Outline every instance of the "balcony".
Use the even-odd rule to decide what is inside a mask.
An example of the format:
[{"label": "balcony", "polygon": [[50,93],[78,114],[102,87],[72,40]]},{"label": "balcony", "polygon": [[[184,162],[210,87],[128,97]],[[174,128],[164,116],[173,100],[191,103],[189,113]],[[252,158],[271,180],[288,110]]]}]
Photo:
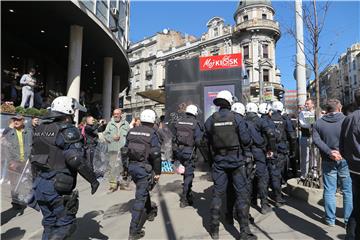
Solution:
[{"label": "balcony", "polygon": [[277,39],[280,38],[281,33],[280,30],[279,23],[275,21],[267,19],[254,19],[246,21],[240,23],[235,26],[234,31],[235,32],[241,32],[255,30],[267,30],[275,32],[276,37]]}]

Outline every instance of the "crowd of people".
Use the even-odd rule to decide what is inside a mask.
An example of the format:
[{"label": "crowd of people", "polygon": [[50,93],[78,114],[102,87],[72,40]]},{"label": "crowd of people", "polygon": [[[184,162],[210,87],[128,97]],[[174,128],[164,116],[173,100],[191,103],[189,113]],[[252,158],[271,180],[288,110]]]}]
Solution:
[{"label": "crowd of people", "polygon": [[[269,198],[273,199],[276,207],[280,207],[287,202],[282,193],[282,187],[288,178],[297,176],[296,147],[300,147],[299,182],[306,181],[310,174],[313,180],[322,177],[324,190],[324,223],[330,226],[335,226],[336,198],[336,191],[340,188],[344,199],[344,222],[347,228],[347,239],[359,239],[359,184],[360,164],[359,125],[359,110],[343,115],[340,100],[328,99],[321,117],[316,118],[313,101],[309,98],[299,116],[299,135],[291,120],[284,112],[284,105],[279,101],[259,104],[234,102],[234,96],[228,91],[220,91],[214,101],[219,110],[213,114],[202,124],[198,118],[200,110],[195,104],[187,106],[184,115],[168,125],[163,116],[157,119],[155,112],[149,109],[143,111],[139,118],[134,118],[130,124],[125,119],[120,109],[115,109],[109,122],[102,119],[97,120],[91,115],[86,115],[76,128],[73,122],[73,115],[76,110],[86,110],[75,100],[68,97],[59,97],[54,100],[49,115],[43,119],[41,125],[38,118],[32,118],[31,124],[26,125],[23,117],[17,114],[10,119],[9,126],[2,132],[1,143],[3,148],[1,178],[1,183],[10,183],[13,208],[23,208],[28,205],[40,210],[44,218],[42,222],[44,228],[43,239],[63,239],[73,233],[78,203],[77,194],[75,190],[77,172],[90,183],[92,195],[96,192],[100,179],[105,177],[108,181],[110,193],[119,190],[131,190],[130,180],[135,183],[135,200],[131,211],[132,215],[129,231],[129,239],[138,239],[144,237],[145,233],[143,227],[147,220],[153,221],[157,214],[157,206],[150,200],[150,191],[160,179],[162,161],[172,159],[180,162],[184,169],[182,191],[178,205],[183,208],[193,205],[194,199],[192,189],[197,152],[201,153],[202,158],[209,163],[213,184],[213,194],[210,209],[210,234],[213,239],[219,239],[219,224],[222,205],[226,206],[225,217],[228,224],[233,224],[235,219],[240,223],[240,239],[257,239],[249,229],[250,206],[257,206],[260,199],[260,212],[265,215],[272,211]],[[30,165],[32,175],[31,182],[33,187],[28,196],[24,196],[19,189],[19,180],[30,174]],[[360,90],[355,94],[356,104],[360,107]],[[316,158],[317,150],[321,156],[321,165]],[[226,204],[222,203],[223,196],[226,196]]]}]

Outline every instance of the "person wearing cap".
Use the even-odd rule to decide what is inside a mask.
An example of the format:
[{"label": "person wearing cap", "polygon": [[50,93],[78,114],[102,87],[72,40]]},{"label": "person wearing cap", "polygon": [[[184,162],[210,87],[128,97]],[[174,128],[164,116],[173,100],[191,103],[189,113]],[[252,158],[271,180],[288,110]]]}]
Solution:
[{"label": "person wearing cap", "polygon": [[231,106],[233,102],[233,95],[227,89],[219,92],[214,100],[214,104],[220,109],[212,115],[206,120],[204,138],[209,144],[213,152],[212,176],[214,181],[213,196],[210,209],[211,220],[210,231],[211,236],[214,240],[219,238],[219,228],[220,214],[223,195],[227,192],[228,176],[232,177],[232,182],[234,186],[236,197],[236,211],[240,224],[240,239],[256,239],[256,236],[252,234],[249,227],[250,191],[250,176],[252,168],[248,171],[248,166],[253,164],[252,160],[252,156],[250,148],[252,142],[250,133],[248,132],[245,121],[237,114],[231,113]]},{"label": "person wearing cap", "polygon": [[79,129],[75,127],[74,116],[76,110],[86,112],[86,108],[82,106],[73,98],[65,96],[55,98],[52,103],[50,111],[43,122],[39,126],[35,128],[33,135],[33,146],[31,150],[30,160],[35,178],[33,185],[33,195],[31,205],[40,209],[43,216],[42,223],[44,229],[42,239],[64,239],[70,236],[75,231],[76,227],[75,221],[79,203],[78,198],[78,191],[74,190],[76,186],[77,172],[90,184],[92,195],[96,192],[99,185],[95,174],[89,166],[84,156],[83,141]]},{"label": "person wearing cap", "polygon": [[176,158],[185,168],[184,176],[183,191],[180,200],[180,207],[182,208],[193,205],[193,198],[191,190],[193,178],[194,178],[195,159],[196,157],[195,151],[195,146],[199,146],[201,139],[203,135],[203,128],[197,118],[199,112],[197,106],[191,104],[186,107],[185,113],[185,117],[175,122],[174,127],[174,144],[176,151]]},{"label": "person wearing cap", "polygon": [[20,82],[21,86],[22,84],[22,96],[21,107],[23,107],[23,109],[28,101],[29,101],[29,108],[32,108],[34,104],[34,89],[36,85],[36,80],[34,76],[36,72],[37,71],[33,68],[30,68],[28,74],[25,74],[21,77]]},{"label": "person wearing cap", "polygon": [[161,172],[161,148],[159,138],[154,128],[154,126],[156,119],[156,115],[154,111],[149,109],[145,109],[140,116],[141,125],[130,129],[126,137],[126,141],[125,145],[121,150],[124,167],[130,175],[136,186],[135,199],[131,212],[132,216],[129,231],[129,239],[138,239],[144,237],[145,231],[142,229],[146,221],[153,221],[157,214],[157,208],[155,204],[151,202],[150,195],[150,191],[159,180]]},{"label": "person wearing cap", "polygon": [[17,184],[20,176],[25,166],[26,162],[29,157],[31,149],[32,141],[32,132],[29,128],[25,127],[25,121],[23,115],[16,115],[12,117],[13,124],[13,128],[9,129],[9,132],[5,136],[5,143],[8,144],[8,147],[4,147],[3,150],[8,162],[8,176],[10,181],[11,189],[12,204],[14,208],[21,208],[26,206],[26,203],[19,199],[18,198],[18,194],[15,190]]}]

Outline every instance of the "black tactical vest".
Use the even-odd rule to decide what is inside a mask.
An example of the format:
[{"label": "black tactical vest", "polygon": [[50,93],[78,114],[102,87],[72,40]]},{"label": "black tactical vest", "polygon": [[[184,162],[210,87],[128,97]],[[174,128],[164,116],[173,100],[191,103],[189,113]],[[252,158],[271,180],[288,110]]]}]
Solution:
[{"label": "black tactical vest", "polygon": [[151,138],[155,131],[154,129],[147,126],[137,126],[139,127],[131,128],[127,136],[128,145],[128,149],[129,153],[128,152],[129,160],[132,161],[138,161],[140,162],[147,161],[150,153],[151,142]]},{"label": "black tactical vest", "polygon": [[261,125],[261,120],[257,115],[256,113],[252,114],[247,114],[245,120],[246,118],[246,120],[250,126],[250,128],[249,128],[252,138],[254,144],[258,147],[262,148],[262,147],[266,146],[266,140],[265,142],[266,137]]},{"label": "black tactical vest", "polygon": [[175,126],[177,143],[181,145],[192,147],[194,146],[194,132],[197,125],[197,120],[188,116],[186,116],[186,117],[176,122]]},{"label": "black tactical vest", "polygon": [[237,126],[234,113],[230,112],[225,115],[226,116],[221,116],[219,112],[217,112],[212,115],[213,120],[213,124],[212,125],[211,130],[213,141],[213,147],[218,150],[221,149],[234,149],[239,147],[240,146]]},{"label": "black tactical vest", "polygon": [[63,155],[63,150],[55,145],[56,138],[58,134],[62,129],[60,123],[44,123],[35,128],[33,135],[33,144],[31,152],[30,161],[37,169],[41,171],[45,171],[62,170],[67,168],[66,166],[65,159]]},{"label": "black tactical vest", "polygon": [[271,116],[271,119],[275,125],[276,126],[275,133],[277,141],[278,142],[282,142],[287,141],[285,126],[285,122],[283,118],[280,114],[276,113]]}]

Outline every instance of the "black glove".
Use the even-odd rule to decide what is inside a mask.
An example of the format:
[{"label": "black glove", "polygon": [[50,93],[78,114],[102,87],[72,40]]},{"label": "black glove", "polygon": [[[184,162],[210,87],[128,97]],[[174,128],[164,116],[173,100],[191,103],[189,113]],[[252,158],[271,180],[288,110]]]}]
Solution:
[{"label": "black glove", "polygon": [[91,183],[91,194],[93,195],[97,190],[99,186],[99,182],[96,180],[95,182]]}]

